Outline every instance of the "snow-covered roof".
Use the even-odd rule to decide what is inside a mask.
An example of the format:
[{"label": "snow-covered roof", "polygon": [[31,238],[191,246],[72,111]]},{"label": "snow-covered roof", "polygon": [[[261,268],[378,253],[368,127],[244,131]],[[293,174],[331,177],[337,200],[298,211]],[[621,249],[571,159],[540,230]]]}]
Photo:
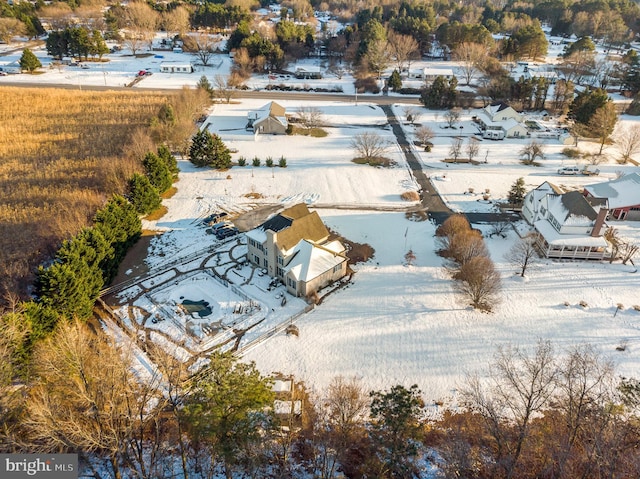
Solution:
[{"label": "snow-covered roof", "polygon": [[636,173],[632,173],[608,182],[594,184],[585,186],[584,189],[592,196],[599,198],[608,198],[609,208],[613,209],[638,205],[640,204],[640,174]]},{"label": "snow-covered roof", "polygon": [[597,213],[580,192],[576,191],[572,191],[561,195],[555,195],[549,194],[547,200],[548,210],[556,219],[564,224],[579,225],[589,225],[593,223],[597,217]]},{"label": "snow-covered roof", "polygon": [[291,273],[297,281],[301,281],[308,282],[345,261],[345,257],[321,247],[314,245],[312,242],[302,239],[295,247],[292,252],[293,257],[285,269],[285,273]]},{"label": "snow-covered roof", "polygon": [[546,220],[539,220],[533,224],[536,229],[550,245],[561,246],[573,246],[596,247],[607,247],[607,242],[602,236],[594,237],[587,235],[573,235],[561,234]]},{"label": "snow-covered roof", "polygon": [[284,107],[273,101],[272,101],[262,107],[258,110],[249,112],[248,117],[255,120],[253,124],[256,125],[268,118],[272,118],[279,122],[285,127],[289,124],[286,118],[286,110]]},{"label": "snow-covered roof", "polygon": [[266,241],[266,234],[265,230],[259,227],[249,231],[246,233],[246,237],[252,239],[257,242],[257,243],[262,244]]}]

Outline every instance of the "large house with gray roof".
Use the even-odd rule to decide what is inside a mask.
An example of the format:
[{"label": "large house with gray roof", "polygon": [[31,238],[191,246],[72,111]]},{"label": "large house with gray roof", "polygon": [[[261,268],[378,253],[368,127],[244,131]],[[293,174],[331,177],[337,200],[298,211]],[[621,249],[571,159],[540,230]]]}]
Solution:
[{"label": "large house with gray roof", "polygon": [[600,183],[584,186],[584,194],[588,199],[594,198],[607,199],[611,217],[618,220],[640,221],[640,174],[636,173],[632,173],[608,182]]},{"label": "large house with gray roof", "polygon": [[486,106],[479,111],[475,118],[482,132],[483,138],[500,140],[506,138],[526,138],[528,130],[523,123],[523,116],[506,103],[501,102],[497,102]]},{"label": "large house with gray roof", "polygon": [[604,259],[607,252],[608,244],[603,235],[605,222],[608,212],[606,199],[587,198],[579,191],[565,192],[555,185],[546,182],[528,193],[525,197],[522,212],[525,219],[534,227],[536,234],[536,244],[539,250],[545,257],[565,259]]},{"label": "large house with gray roof", "polygon": [[248,259],[254,265],[266,271],[269,276],[277,278],[285,284],[288,292],[296,296],[307,296],[345,276],[347,272],[347,264],[346,249],[339,240],[330,240],[330,233],[316,212],[310,212],[305,204],[301,203],[286,209],[269,219],[263,224],[247,233]]}]

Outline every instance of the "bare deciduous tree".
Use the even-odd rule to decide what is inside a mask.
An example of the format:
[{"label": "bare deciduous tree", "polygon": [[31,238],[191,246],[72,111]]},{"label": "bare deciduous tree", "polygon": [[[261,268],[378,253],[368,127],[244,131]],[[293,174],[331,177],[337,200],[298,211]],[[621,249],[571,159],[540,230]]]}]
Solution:
[{"label": "bare deciduous tree", "polygon": [[479,142],[475,137],[469,137],[467,142],[466,149],[467,159],[468,157],[469,161],[473,161],[475,157],[479,154],[480,147]]},{"label": "bare deciduous tree", "polygon": [[234,97],[235,93],[231,85],[232,81],[230,77],[226,77],[219,74],[214,77],[214,90],[217,97],[223,100],[228,104],[231,100]]},{"label": "bare deciduous tree", "polygon": [[[161,395],[157,389],[159,382],[150,377],[142,383],[135,379],[131,367],[131,358],[125,350],[119,349],[112,342],[89,331],[85,324],[75,322],[61,325],[56,334],[40,345],[34,360],[36,374],[40,380],[31,388],[27,404],[28,416],[26,423],[33,438],[45,450],[73,447],[88,453],[95,451],[105,452],[115,476],[119,478],[122,464],[135,459],[136,454],[130,454],[132,442],[141,428],[145,429],[163,403]],[[147,438],[136,437],[142,443],[147,442]],[[141,416],[144,424],[139,423]]]},{"label": "bare deciduous tree", "polygon": [[352,148],[355,150],[358,157],[369,160],[383,157],[387,151],[389,146],[388,142],[381,136],[377,133],[373,132],[365,132],[363,133],[357,134],[352,138],[351,143]]},{"label": "bare deciduous tree", "polygon": [[387,38],[389,47],[390,57],[397,65],[398,72],[402,72],[406,62],[408,70],[410,67],[411,61],[419,55],[419,46],[416,40],[410,36],[397,33],[393,30],[389,30]]},{"label": "bare deciduous tree", "polygon": [[534,235],[530,234],[518,239],[504,257],[511,263],[520,269],[520,276],[524,278],[527,269],[536,263],[536,261],[539,257],[535,247],[536,240]]},{"label": "bare deciduous tree", "polygon": [[457,123],[459,122],[460,118],[460,111],[457,109],[452,109],[448,111],[444,114],[444,118],[448,126],[448,128],[454,128]]},{"label": "bare deciduous tree", "polygon": [[431,128],[427,126],[421,126],[415,130],[415,136],[419,143],[425,146],[434,138],[435,134]]},{"label": "bare deciduous tree", "polygon": [[488,50],[486,46],[482,44],[465,42],[460,44],[454,49],[453,54],[454,59],[460,62],[463,75],[462,75],[466,85],[468,86],[475,77],[480,73],[488,55]]},{"label": "bare deciduous tree", "polygon": [[491,439],[491,446],[487,449],[492,455],[491,462],[497,470],[492,476],[513,478],[530,432],[530,425],[535,416],[549,406],[555,387],[558,373],[552,346],[549,342],[540,341],[534,353],[530,355],[516,347],[500,347],[490,370],[489,386],[485,386],[478,376],[469,377],[463,395],[470,409],[482,416],[484,433]]},{"label": "bare deciduous tree", "polygon": [[461,157],[462,153],[463,139],[460,137],[456,137],[452,139],[451,147],[450,148],[449,153],[454,162],[458,160]]},{"label": "bare deciduous tree", "polygon": [[501,289],[501,278],[490,258],[486,256],[474,256],[459,267],[460,268],[453,278],[456,279],[455,289],[468,299],[473,307],[485,311],[490,312],[498,302]]},{"label": "bare deciduous tree", "polygon": [[190,12],[183,6],[178,6],[177,8],[163,13],[161,18],[161,22],[168,36],[170,36],[174,33],[183,36],[190,28]]},{"label": "bare deciduous tree", "polygon": [[632,156],[640,152],[640,125],[633,125],[621,129],[614,135],[614,141],[620,153],[620,159],[618,163],[625,164],[630,160]]},{"label": "bare deciduous tree", "polygon": [[524,147],[522,149],[520,152],[521,159],[523,164],[528,165],[534,164],[537,159],[544,159],[544,152],[543,145],[535,141],[532,141]]},{"label": "bare deciduous tree", "polygon": [[128,3],[124,9],[124,21],[126,26],[125,41],[125,45],[131,49],[134,56],[142,47],[145,43],[151,49],[154,36],[160,21],[159,14],[143,1],[138,0]]},{"label": "bare deciduous tree", "polygon": [[308,129],[320,127],[324,120],[322,111],[316,107],[300,107],[297,111],[297,115],[300,122]]},{"label": "bare deciduous tree", "polygon": [[403,109],[403,113],[405,117],[408,122],[413,125],[418,122],[422,115],[421,111],[418,107],[412,106],[404,106]]},{"label": "bare deciduous tree", "polygon": [[215,52],[213,47],[214,43],[213,38],[209,33],[200,32],[193,37],[196,45],[197,51],[193,53],[203,66],[208,66]]},{"label": "bare deciduous tree", "polygon": [[630,241],[624,241],[620,248],[620,253],[622,264],[626,265],[629,262],[635,265],[633,259],[637,254],[640,250],[640,246]]}]

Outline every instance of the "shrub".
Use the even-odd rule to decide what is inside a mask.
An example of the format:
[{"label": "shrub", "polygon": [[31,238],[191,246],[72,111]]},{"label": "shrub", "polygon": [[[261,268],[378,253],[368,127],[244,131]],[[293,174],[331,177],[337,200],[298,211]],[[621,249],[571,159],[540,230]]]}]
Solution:
[{"label": "shrub", "polygon": [[287,161],[285,157],[284,156],[281,156],[280,160],[279,158],[279,167],[284,168],[287,166]]},{"label": "shrub", "polygon": [[247,161],[245,157],[241,156],[238,160],[238,166],[245,167],[247,163]]},{"label": "shrub", "polygon": [[569,158],[576,158],[580,157],[581,153],[579,149],[571,148],[567,147],[569,148],[564,148],[561,153],[565,156]]},{"label": "shrub", "polygon": [[380,88],[377,81],[374,77],[368,77],[356,79],[355,84],[356,89],[358,93],[362,93],[369,92],[375,94],[380,93]]},{"label": "shrub", "polygon": [[470,300],[470,304],[475,308],[485,311],[490,312],[498,300],[498,295],[501,289],[501,279],[492,261],[487,256],[476,256],[461,266],[459,271],[455,274],[456,284],[456,289]]},{"label": "shrub", "polygon": [[419,193],[415,191],[406,191],[401,194],[401,199],[405,201],[419,201],[420,199]]},{"label": "shrub", "polygon": [[404,87],[397,90],[397,93],[405,95],[420,95],[422,90],[418,88],[417,88]]},{"label": "shrub", "polygon": [[269,157],[266,158],[266,162],[265,163],[267,167],[273,167],[274,165],[274,163],[273,158],[269,156]]},{"label": "shrub", "polygon": [[252,161],[252,165],[255,167],[259,167],[261,164],[261,159],[256,156],[255,156]]}]

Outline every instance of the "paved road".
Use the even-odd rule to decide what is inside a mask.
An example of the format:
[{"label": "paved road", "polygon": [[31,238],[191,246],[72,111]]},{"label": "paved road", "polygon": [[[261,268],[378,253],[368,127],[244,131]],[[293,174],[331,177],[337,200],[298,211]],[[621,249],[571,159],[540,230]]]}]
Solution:
[{"label": "paved road", "polygon": [[[252,98],[270,100],[288,100],[321,101],[341,102],[357,104],[358,102],[382,105],[390,105],[399,102],[420,105],[419,99],[414,97],[400,97],[376,95],[348,95],[336,93],[290,92],[259,90],[239,90],[234,92],[234,98]],[[100,91],[117,91],[121,90],[136,91],[144,91],[177,92],[177,89],[159,88],[147,89],[142,87],[133,89],[129,87],[117,86],[83,85],[64,83],[15,82],[9,76],[0,78],[0,86],[6,86],[30,88],[55,88],[75,90]]]},{"label": "paved road", "polygon": [[439,224],[453,213],[446,205],[423,170],[420,159],[416,156],[401,126],[390,105],[380,105],[387,116],[389,123],[408,164],[413,176],[420,187],[420,192],[421,204],[427,212],[430,219]]}]

